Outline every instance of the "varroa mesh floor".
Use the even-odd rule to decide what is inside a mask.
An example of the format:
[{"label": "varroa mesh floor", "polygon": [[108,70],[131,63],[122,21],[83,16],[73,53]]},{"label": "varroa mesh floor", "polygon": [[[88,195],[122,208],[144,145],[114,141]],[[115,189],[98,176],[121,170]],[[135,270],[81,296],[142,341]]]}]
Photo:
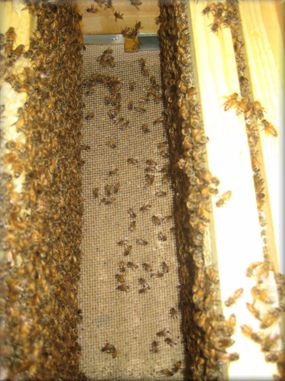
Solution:
[{"label": "varroa mesh floor", "polygon": [[[182,336],[180,330],[180,316],[178,310],[178,279],[172,203],[173,194],[166,174],[168,161],[166,135],[161,121],[153,122],[161,117],[163,109],[162,101],[139,102],[146,96],[151,83],[150,78],[160,85],[160,69],[159,52],[124,53],[122,45],[112,47],[116,67],[102,67],[96,59],[108,46],[88,46],[84,54],[84,77],[88,78],[92,73],[97,72],[119,77],[122,81],[121,96],[121,110],[118,116],[111,120],[107,113],[113,108],[105,103],[105,97],[110,95],[108,88],[99,83],[85,97],[85,118],[83,130],[83,143],[91,147],[83,153],[84,164],[83,171],[84,218],[82,250],[83,254],[79,295],[80,307],[83,313],[83,321],[80,327],[80,343],[82,347],[81,366],[87,377],[93,380],[117,379],[126,380],[142,380],[167,379],[167,370],[173,373],[172,379],[182,379],[183,355]],[[139,58],[145,58],[149,76],[142,75]]]}]

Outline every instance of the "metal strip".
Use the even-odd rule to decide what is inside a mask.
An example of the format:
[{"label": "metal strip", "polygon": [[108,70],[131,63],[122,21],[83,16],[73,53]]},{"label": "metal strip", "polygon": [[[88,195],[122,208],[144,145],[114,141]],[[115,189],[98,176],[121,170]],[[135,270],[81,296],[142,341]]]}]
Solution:
[{"label": "metal strip", "polygon": [[[124,38],[122,34],[106,34],[102,35],[83,35],[85,45],[105,45],[124,44]],[[157,34],[142,34],[137,35],[140,43],[140,51],[152,51],[159,50],[159,40]]]}]

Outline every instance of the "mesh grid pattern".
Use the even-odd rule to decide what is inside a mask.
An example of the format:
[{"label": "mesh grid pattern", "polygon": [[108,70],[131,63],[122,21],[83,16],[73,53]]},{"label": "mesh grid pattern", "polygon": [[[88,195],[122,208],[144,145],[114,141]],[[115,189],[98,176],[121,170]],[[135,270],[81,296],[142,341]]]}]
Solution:
[{"label": "mesh grid pattern", "polygon": [[[122,93],[122,109],[119,115],[130,121],[129,126],[122,131],[110,119],[106,112],[111,108],[104,104],[104,96],[109,95],[107,88],[98,84],[89,96],[85,96],[85,114],[95,111],[95,117],[83,124],[83,143],[89,145],[92,149],[83,152],[84,165],[83,171],[84,220],[82,249],[83,255],[79,293],[79,301],[83,314],[83,321],[80,327],[80,343],[82,347],[81,368],[90,380],[139,380],[166,379],[158,372],[166,368],[172,369],[174,363],[183,359],[182,336],[180,330],[180,315],[175,320],[169,315],[170,308],[175,307],[178,311],[178,279],[175,240],[174,234],[170,229],[173,225],[173,220],[164,221],[160,226],[155,226],[150,218],[154,215],[167,216],[172,214],[172,191],[169,183],[162,184],[162,173],[156,171],[153,185],[146,187],[145,178],[146,160],[151,159],[156,161],[160,167],[167,164],[167,159],[158,154],[157,144],[167,140],[162,124],[153,125],[153,121],[161,116],[162,102],[156,104],[152,101],[146,104],[147,112],[143,113],[127,109],[127,104],[131,99],[137,106],[139,98],[145,95],[149,80],[142,76],[138,61],[140,57],[146,58],[146,62],[151,74],[160,84],[160,64],[158,52],[149,52],[125,54],[121,45],[112,47],[116,65],[113,69],[100,67],[96,59],[109,46],[87,46],[84,56],[84,73],[86,77],[96,71],[117,76],[123,81]],[[125,277],[129,290],[125,292],[117,290],[118,282],[114,276],[119,273],[119,261],[132,261],[139,268],[126,270]],[[104,196],[104,185],[120,182],[120,187],[113,203],[107,206],[100,201]],[[170,271],[160,278],[152,276],[142,268],[142,263],[150,264],[154,273],[161,271],[161,262],[166,262]],[[163,337],[157,337],[155,333],[165,328],[169,330],[168,336],[176,343],[173,347],[165,343]],[[112,358],[111,354],[103,353],[100,349],[108,342],[117,348],[117,358]],[[136,229],[132,233],[128,229],[131,219],[126,211],[132,207],[136,214]],[[124,248],[116,243],[123,239],[128,239],[128,244],[132,246],[132,252],[127,256],[123,255]],[[144,278],[151,288],[144,293],[139,293],[139,278]],[[159,353],[150,353],[151,344],[155,339],[158,343]],[[147,202],[153,206],[148,210],[143,212],[138,209]],[[163,197],[155,196],[155,190],[163,190],[168,193]],[[146,246],[137,245],[136,239],[143,239],[149,241]],[[151,132],[145,134],[140,127],[146,122]],[[106,144],[110,138],[116,142],[116,148],[111,148]],[[134,165],[126,163],[128,158],[138,159],[138,164]],[[167,240],[162,242],[158,238],[159,231],[167,236]],[[91,190],[99,187],[99,197],[95,199]],[[129,91],[129,81],[135,81],[135,91]],[[182,372],[177,372],[171,379],[182,379]],[[110,176],[108,172],[118,167],[117,174]]]}]

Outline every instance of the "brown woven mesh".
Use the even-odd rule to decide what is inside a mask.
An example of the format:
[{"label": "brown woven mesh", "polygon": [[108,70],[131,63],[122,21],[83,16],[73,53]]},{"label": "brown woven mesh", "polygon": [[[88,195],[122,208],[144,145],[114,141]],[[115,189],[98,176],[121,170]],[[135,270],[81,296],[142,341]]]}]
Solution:
[{"label": "brown woven mesh", "polygon": [[[182,337],[180,330],[180,316],[172,318],[169,312],[172,307],[178,308],[178,281],[175,238],[171,229],[174,220],[169,219],[158,226],[153,223],[151,216],[155,215],[164,217],[172,214],[172,191],[169,183],[162,184],[163,172],[155,171],[155,179],[153,185],[146,187],[145,175],[146,160],[151,159],[157,161],[157,169],[161,169],[169,161],[158,153],[157,144],[167,140],[162,123],[153,125],[153,121],[160,117],[163,109],[162,102],[157,103],[150,101],[144,106],[148,111],[143,113],[127,109],[127,104],[131,99],[138,106],[138,100],[144,96],[150,80],[142,75],[138,61],[141,57],[145,58],[151,75],[160,83],[160,69],[159,52],[149,52],[128,54],[124,53],[122,45],[113,47],[116,66],[112,68],[101,68],[96,59],[108,46],[87,46],[84,56],[84,73],[86,77],[95,72],[107,73],[119,77],[123,82],[122,93],[122,109],[119,115],[130,121],[129,126],[122,130],[106,115],[110,107],[104,104],[104,97],[109,94],[108,89],[100,84],[96,86],[90,95],[85,96],[85,116],[94,110],[95,118],[84,122],[83,133],[83,143],[92,148],[82,154],[85,161],[83,172],[84,221],[82,247],[83,255],[79,293],[80,306],[83,312],[83,321],[80,327],[80,343],[82,347],[81,368],[88,378],[96,380],[111,379],[166,379],[159,372],[166,368],[171,369],[174,363],[183,359]],[[114,275],[121,274],[118,267],[120,261],[131,262],[139,267],[125,270],[125,277],[129,290],[125,292],[115,289],[119,284]],[[103,186],[120,182],[120,187],[113,203],[106,205],[101,201],[105,196]],[[153,273],[162,272],[162,261],[167,264],[170,270],[161,277],[153,276],[142,268],[143,262],[151,265]],[[100,350],[107,342],[115,346],[117,353],[117,358]],[[124,239],[128,239],[128,245],[132,245],[132,252],[127,256],[123,256],[124,248],[116,243]],[[131,207],[136,214],[136,229],[131,233],[128,228],[132,220],[127,211]],[[173,346],[166,343],[164,337],[157,337],[155,333],[165,328],[169,330],[167,337],[173,340]],[[139,278],[144,278],[151,288],[144,293],[139,293]],[[158,343],[158,353],[151,353],[151,344],[155,339]],[[144,211],[138,211],[144,203],[151,203],[151,209]],[[92,189],[99,187],[99,198],[93,198]],[[141,128],[145,122],[151,131],[145,134]],[[110,148],[106,143],[112,138],[117,148]],[[136,158],[139,164],[128,164],[127,158]],[[162,190],[166,192],[166,196],[158,197],[154,192]],[[144,246],[136,243],[137,239],[147,240],[148,244]],[[129,81],[135,81],[135,90],[130,92]],[[181,379],[183,374],[179,371],[171,379]],[[166,236],[167,240],[162,241],[158,239],[159,232]],[[110,176],[108,172],[118,167],[118,173]]]}]

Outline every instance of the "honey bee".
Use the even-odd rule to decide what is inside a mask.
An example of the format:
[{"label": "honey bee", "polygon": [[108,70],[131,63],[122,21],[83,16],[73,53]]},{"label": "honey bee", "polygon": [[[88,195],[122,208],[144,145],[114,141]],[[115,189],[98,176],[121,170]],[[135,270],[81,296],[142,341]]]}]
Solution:
[{"label": "honey bee", "polygon": [[138,245],[145,246],[148,244],[148,241],[143,239],[136,239],[136,242]]},{"label": "honey bee", "polygon": [[178,311],[173,307],[172,307],[169,312],[171,317],[175,319],[178,317]]},{"label": "honey bee", "polygon": [[157,125],[157,124],[165,122],[164,121],[164,117],[160,117],[158,118],[153,121],[153,125]]},{"label": "honey bee", "polygon": [[114,14],[115,20],[116,22],[117,20],[118,19],[123,19],[124,17],[123,18],[124,14],[123,13],[116,11],[112,14]]},{"label": "honey bee", "polygon": [[137,165],[138,164],[138,160],[134,158],[128,158],[127,161],[128,164]]},{"label": "honey bee", "polygon": [[280,342],[281,336],[277,334],[273,336],[269,335],[268,336],[264,338],[261,344],[261,351],[265,352],[269,352],[272,351],[272,347],[273,349],[276,345],[279,340]]},{"label": "honey bee", "polygon": [[134,101],[129,101],[127,105],[128,110],[131,110],[129,111],[133,110],[134,107],[133,102]]},{"label": "honey bee", "polygon": [[95,115],[95,113],[94,112],[90,112],[86,114],[88,115],[85,116],[85,120],[88,120],[86,121],[93,119]]},{"label": "honey bee", "polygon": [[89,13],[97,13],[98,12],[98,8],[95,8],[93,4],[88,8],[85,10]]},{"label": "honey bee", "polygon": [[169,333],[170,335],[170,331],[168,329],[164,328],[164,329],[157,332],[156,335],[159,337],[166,337]]},{"label": "honey bee", "polygon": [[139,266],[138,265],[134,263],[129,261],[130,262],[126,262],[128,263],[126,264],[128,268],[132,269],[133,270],[138,269]]},{"label": "honey bee", "polygon": [[172,340],[172,339],[168,337],[167,336],[164,340],[166,344],[172,347],[176,345],[177,343]]},{"label": "honey bee", "polygon": [[167,193],[166,191],[159,190],[158,189],[155,193],[156,196],[160,197],[164,197],[168,194]]},{"label": "honey bee", "polygon": [[152,268],[150,264],[146,263],[142,263],[142,266],[145,271],[150,272],[152,271]]},{"label": "honey bee", "polygon": [[267,354],[266,354],[265,358],[267,362],[283,362],[284,360],[284,353],[280,351],[274,351]]},{"label": "honey bee", "polygon": [[223,206],[231,197],[232,196],[232,192],[230,191],[226,191],[228,192],[223,193],[219,200],[216,202],[216,206],[219,207]]},{"label": "honey bee", "polygon": [[149,133],[150,131],[150,130],[147,124],[143,124],[141,127],[141,128],[144,134],[145,133]]},{"label": "honey bee", "polygon": [[259,101],[255,101],[251,103],[251,110],[252,115],[256,116],[259,119],[263,119],[264,117],[264,113],[265,109],[264,109]]},{"label": "honey bee", "polygon": [[169,267],[166,262],[162,262],[161,265],[162,271],[164,274],[169,272]]},{"label": "honey bee", "polygon": [[161,372],[158,372],[164,376],[169,377],[170,377],[174,375],[173,371],[166,368],[159,371]]},{"label": "honey bee", "polygon": [[129,286],[124,283],[121,284],[117,286],[117,290],[124,292],[128,292],[129,288]]},{"label": "honey bee", "polygon": [[126,256],[130,255],[130,254],[132,250],[132,245],[127,245],[124,250],[123,255]]},{"label": "honey bee", "polygon": [[145,175],[146,185],[149,186],[150,186],[154,183],[155,177],[154,175],[148,173],[146,174]]},{"label": "honey bee", "polygon": [[137,292],[141,293],[145,293],[148,290],[150,290],[150,286],[149,285],[144,278],[139,278],[138,280],[139,284],[143,287]]},{"label": "honey bee", "polygon": [[273,302],[269,296],[266,290],[265,289],[261,289],[258,287],[253,287],[251,290],[252,298],[253,296],[254,301],[258,300],[263,302],[264,303],[268,304],[272,304]]},{"label": "honey bee", "polygon": [[159,343],[157,341],[153,341],[151,344],[151,347],[150,352],[154,353],[158,353],[159,351]]},{"label": "honey bee", "polygon": [[123,274],[115,274],[115,276],[116,280],[120,283],[126,283],[126,282],[125,278]]},{"label": "honey bee", "polygon": [[262,266],[263,264],[263,262],[254,262],[252,263],[248,266],[248,267],[246,271],[246,276],[248,277],[252,277],[256,268]]},{"label": "honey bee", "polygon": [[135,6],[138,10],[139,8],[139,6],[142,5],[142,1],[138,0],[130,0],[131,5]]},{"label": "honey bee", "polygon": [[236,108],[238,105],[239,104],[238,101],[239,96],[238,93],[234,93],[231,95],[226,97],[226,100],[224,104],[224,111],[228,111],[231,108]]},{"label": "honey bee", "polygon": [[95,199],[99,197],[99,188],[97,187],[93,189],[92,192],[93,196]]},{"label": "honey bee", "polygon": [[136,214],[133,209],[134,208],[129,208],[128,211],[127,211],[130,217],[130,218],[135,219],[136,218]]},{"label": "honey bee", "polygon": [[117,174],[119,170],[117,169],[119,168],[115,168],[111,170],[108,172],[109,177],[110,176],[112,176]]},{"label": "honey bee", "polygon": [[167,236],[161,232],[159,232],[158,235],[158,240],[164,242],[167,240]]},{"label": "honey bee", "polygon": [[129,89],[130,91],[134,91],[134,89],[136,84],[137,83],[133,81],[129,83]]},{"label": "honey bee", "polygon": [[176,373],[181,369],[182,365],[182,361],[176,361],[178,362],[174,363],[172,370],[173,373]]},{"label": "honey bee", "polygon": [[116,243],[120,246],[124,246],[128,245],[128,240],[126,239],[124,239],[119,241]]},{"label": "honey bee", "polygon": [[146,112],[146,108],[140,105],[138,106],[134,106],[134,110],[138,112],[142,113]]},{"label": "honey bee", "polygon": [[267,313],[266,315],[262,317],[260,325],[260,328],[263,329],[271,327],[273,324],[277,323],[281,315],[282,310],[279,308],[275,308],[275,309]]},{"label": "honey bee", "polygon": [[255,304],[251,304],[247,302],[246,305],[248,310],[252,313],[255,318],[260,320],[260,313],[256,308],[254,305]]},{"label": "honey bee", "polygon": [[263,124],[265,133],[267,135],[271,135],[275,137],[279,136],[278,135],[278,134],[274,126],[266,120],[264,119],[260,122]]},{"label": "honey bee", "polygon": [[111,344],[107,342],[101,349],[102,352],[105,352],[112,355],[113,358],[116,358],[117,356],[117,351],[114,345]]},{"label": "honey bee", "polygon": [[153,215],[151,219],[154,225],[158,226],[161,225],[161,224],[163,220],[163,218],[156,215]]},{"label": "honey bee", "polygon": [[130,232],[133,232],[136,228],[136,221],[135,220],[131,221],[131,222],[128,229],[129,229]]},{"label": "honey bee", "polygon": [[125,271],[126,273],[126,269],[125,262],[124,261],[120,261],[119,264],[119,271],[124,273]]},{"label": "honey bee", "polygon": [[113,197],[103,197],[100,201],[100,203],[102,203],[106,205],[110,205],[113,204],[116,199]]},{"label": "honey bee", "polygon": [[243,288],[238,288],[240,289],[235,290],[233,296],[230,297],[224,302],[225,306],[229,307],[236,303],[237,300],[242,296],[243,292]]},{"label": "honey bee", "polygon": [[106,143],[110,148],[114,149],[118,146],[117,145],[114,139],[108,139],[110,140]]},{"label": "honey bee", "polygon": [[148,210],[153,206],[148,202],[146,202],[146,203],[142,205],[139,209],[139,210],[143,212]]}]

